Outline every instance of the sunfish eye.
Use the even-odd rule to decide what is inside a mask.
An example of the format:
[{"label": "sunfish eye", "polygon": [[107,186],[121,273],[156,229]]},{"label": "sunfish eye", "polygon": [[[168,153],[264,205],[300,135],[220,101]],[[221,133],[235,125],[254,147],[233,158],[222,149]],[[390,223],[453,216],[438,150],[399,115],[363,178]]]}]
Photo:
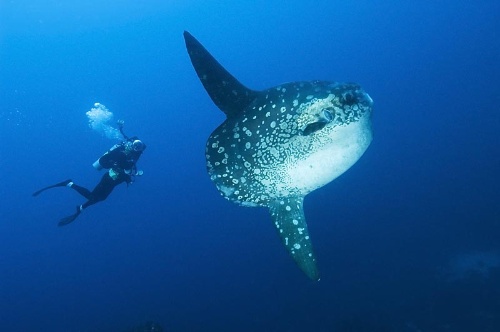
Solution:
[{"label": "sunfish eye", "polygon": [[323,109],[320,113],[319,117],[320,119],[321,120],[325,120],[323,121],[329,122],[333,121],[333,115],[331,111],[327,109]]}]

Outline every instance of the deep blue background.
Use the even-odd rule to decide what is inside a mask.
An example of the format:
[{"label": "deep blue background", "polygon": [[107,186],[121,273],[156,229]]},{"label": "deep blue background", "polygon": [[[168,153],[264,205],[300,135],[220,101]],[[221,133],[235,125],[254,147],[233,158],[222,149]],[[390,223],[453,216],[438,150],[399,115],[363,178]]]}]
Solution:
[{"label": "deep blue background", "polygon": [[[152,319],[169,331],[500,331],[500,113],[500,38],[500,2],[495,0],[469,1],[234,1],[118,1],[1,1],[0,5],[0,251],[0,331],[124,331]],[[286,254],[265,209],[245,209],[222,199],[206,175],[204,156],[205,139],[225,118],[207,96],[191,65],[182,38],[183,29],[191,31],[225,67],[250,88],[262,89],[289,81],[320,79],[359,82],[374,100],[374,141],[360,161],[339,179],[306,197],[305,210],[323,279],[318,283],[309,281]],[[119,186],[108,200],[85,211],[74,223],[62,229],[56,226],[58,219],[73,212],[75,205],[84,202],[76,193],[65,188],[51,190],[36,198],[30,196],[36,189],[68,178],[92,188],[101,176],[90,165],[114,143],[88,128],[85,112],[96,102],[102,103],[124,121],[127,134],[138,135],[149,145],[139,164],[146,174],[130,187]]]}]

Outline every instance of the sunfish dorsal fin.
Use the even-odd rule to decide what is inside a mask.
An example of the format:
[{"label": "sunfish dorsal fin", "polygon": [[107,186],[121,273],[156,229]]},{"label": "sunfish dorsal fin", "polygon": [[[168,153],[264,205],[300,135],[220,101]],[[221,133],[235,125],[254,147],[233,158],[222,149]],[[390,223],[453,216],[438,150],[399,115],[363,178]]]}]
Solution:
[{"label": "sunfish dorsal fin", "polygon": [[320,279],[319,274],[316,264],[316,261],[308,231],[307,225],[303,210],[303,197],[285,197],[272,202],[269,207],[272,218],[284,245],[289,253],[300,268],[309,278],[316,281]]},{"label": "sunfish dorsal fin", "polygon": [[254,100],[258,92],[247,88],[228,72],[189,32],[185,31],[184,36],[187,49],[194,68],[198,76],[204,87],[215,104],[220,109],[229,117],[240,112]]}]

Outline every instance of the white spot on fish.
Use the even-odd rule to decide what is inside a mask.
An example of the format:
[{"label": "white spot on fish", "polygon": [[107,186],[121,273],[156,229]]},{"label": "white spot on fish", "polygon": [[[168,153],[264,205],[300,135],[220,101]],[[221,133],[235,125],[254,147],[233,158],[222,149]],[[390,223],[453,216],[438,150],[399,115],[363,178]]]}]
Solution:
[{"label": "white spot on fish", "polygon": [[219,190],[223,192],[226,196],[231,196],[233,194],[234,190],[234,188],[226,186],[221,185],[220,187],[219,185]]}]

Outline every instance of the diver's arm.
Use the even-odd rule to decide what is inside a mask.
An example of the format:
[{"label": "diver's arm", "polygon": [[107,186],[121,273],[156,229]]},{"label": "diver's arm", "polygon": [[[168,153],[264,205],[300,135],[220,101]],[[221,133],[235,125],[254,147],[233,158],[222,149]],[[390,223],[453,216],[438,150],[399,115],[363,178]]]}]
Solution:
[{"label": "diver's arm", "polygon": [[123,132],[124,120],[118,120],[117,122],[119,129],[120,132],[124,138],[124,139],[128,141],[129,139],[129,137]]}]

